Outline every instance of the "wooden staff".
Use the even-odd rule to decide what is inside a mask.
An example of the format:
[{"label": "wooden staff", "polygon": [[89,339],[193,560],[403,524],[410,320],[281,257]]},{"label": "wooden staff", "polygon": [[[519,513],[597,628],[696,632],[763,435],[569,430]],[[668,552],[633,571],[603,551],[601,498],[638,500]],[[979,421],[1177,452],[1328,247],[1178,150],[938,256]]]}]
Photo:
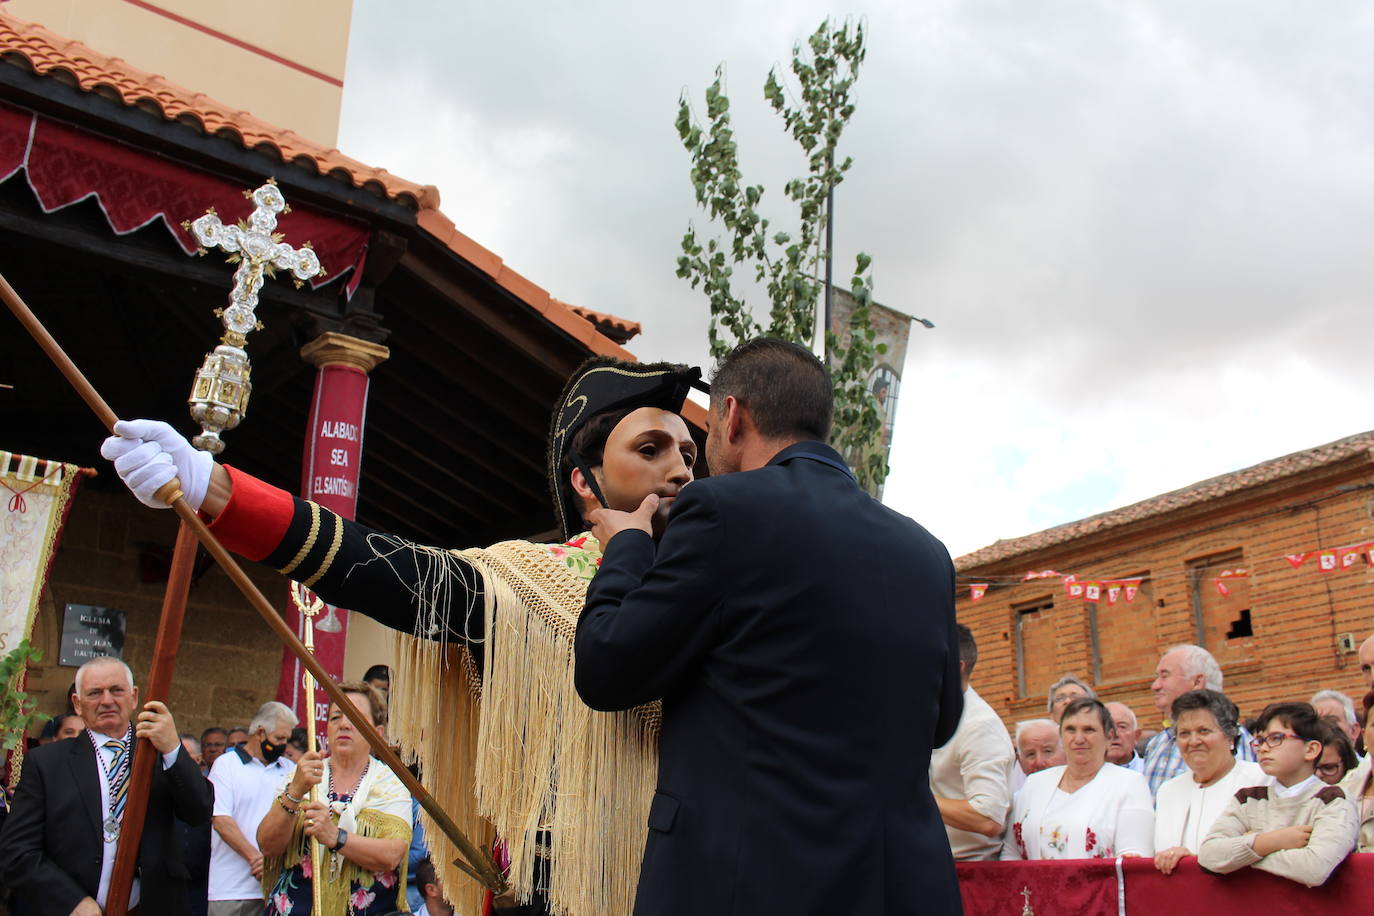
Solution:
[{"label": "wooden staff", "polygon": [[[175,479],[159,489],[155,495],[170,505],[186,528],[212,556],[273,632],[319,683],[331,700],[353,723],[377,757],[390,768],[463,856],[453,864],[499,896],[508,886],[488,848],[478,848],[464,834],[359,711],[296,636],[267,598],[262,594],[183,497],[179,483]],[[106,428],[112,432],[117,416],[1,274],[0,297]],[[166,652],[166,678],[169,686],[171,665],[180,631],[180,615],[176,621],[171,643],[161,641],[169,629],[165,616],[170,610],[164,602],[164,621],[160,624],[153,664]],[[124,875],[131,886],[137,847],[122,826],[119,848],[132,847],[126,858]],[[140,787],[131,781],[125,812],[126,824],[139,798],[133,794]],[[143,754],[146,773],[151,776],[152,757],[158,756],[150,746]],[[145,812],[148,780],[146,776],[138,809]],[[106,916],[114,916],[112,892],[107,900]],[[111,890],[122,876],[117,866],[112,876]],[[184,600],[171,610],[184,615]],[[150,679],[149,694],[154,693]]]}]

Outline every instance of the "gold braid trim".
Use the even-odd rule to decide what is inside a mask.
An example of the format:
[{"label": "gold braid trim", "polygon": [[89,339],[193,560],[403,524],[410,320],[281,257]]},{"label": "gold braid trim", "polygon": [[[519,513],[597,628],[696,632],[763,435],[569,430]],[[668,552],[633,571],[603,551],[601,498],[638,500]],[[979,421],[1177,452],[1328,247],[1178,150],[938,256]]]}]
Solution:
[{"label": "gold braid trim", "polygon": [[290,575],[304,560],[313,547],[319,533],[321,508],[317,503],[307,501],[311,512],[311,523],[307,539],[290,563],[278,571],[283,575]]},{"label": "gold braid trim", "polygon": [[312,587],[321,577],[325,575],[331,566],[341,545],[344,527],[341,519],[336,513],[330,513],[333,518],[333,533],[330,545],[317,571],[301,584],[307,588]]},{"label": "gold braid trim", "polygon": [[[484,680],[478,685],[465,650],[437,641],[393,633],[395,673],[389,734],[422,763],[426,785],[469,837],[490,839],[493,830],[506,841],[511,862],[509,879],[520,900],[527,903],[536,888],[536,855],[543,861],[551,912],[560,916],[631,916],[645,838],[647,817],[657,778],[658,703],[621,713],[596,713],[582,703],[573,684],[573,639],[588,583],[542,545],[510,540],[487,549],[454,552],[481,573],[485,604]],[[423,827],[443,883],[459,912],[481,912],[482,888],[449,864],[458,854],[425,814]],[[420,621],[446,620],[450,608],[422,610]],[[547,831],[548,848],[536,847],[542,831]]]},{"label": "gold braid trim", "polygon": [[[375,873],[358,865],[339,853],[333,853],[326,850],[322,859],[324,871],[320,897],[322,913],[328,916],[348,914],[351,883],[372,885],[375,880]],[[299,865],[310,857],[308,842],[303,832],[304,816],[299,814],[292,829],[286,852],[281,856],[264,856],[261,884],[264,901],[268,897],[283,872]],[[409,846],[412,834],[411,824],[401,818],[365,807],[356,817],[356,835],[384,839],[401,839]],[[406,896],[407,861],[403,855],[399,871],[396,908],[400,912],[409,912]],[[320,880],[322,876],[316,875],[309,880]],[[337,873],[331,860],[337,860]]]}]

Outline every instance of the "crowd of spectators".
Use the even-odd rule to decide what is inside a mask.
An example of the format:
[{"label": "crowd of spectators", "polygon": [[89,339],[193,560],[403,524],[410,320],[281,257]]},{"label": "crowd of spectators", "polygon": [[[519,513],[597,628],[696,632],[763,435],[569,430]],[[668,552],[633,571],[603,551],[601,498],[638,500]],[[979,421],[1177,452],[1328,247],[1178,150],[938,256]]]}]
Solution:
[{"label": "crowd of spectators", "polygon": [[1048,686],[1045,717],[1020,721],[1009,736],[1001,718],[970,684],[979,654],[972,633],[962,625],[958,628],[966,713],[951,741],[933,754],[929,779],[957,860],[1019,860],[1148,857],[1167,875],[1187,856],[1216,874],[1252,866],[1309,886],[1321,885],[1350,852],[1374,852],[1374,775],[1370,763],[1374,737],[1374,635],[1358,649],[1366,691],[1359,704],[1336,690],[1321,690],[1307,700],[1275,701],[1247,721],[1223,690],[1224,675],[1214,656],[1198,645],[1173,646],[1160,657],[1150,689],[1162,728],[1145,730],[1129,705],[1104,699],[1085,680],[1067,674]]}]

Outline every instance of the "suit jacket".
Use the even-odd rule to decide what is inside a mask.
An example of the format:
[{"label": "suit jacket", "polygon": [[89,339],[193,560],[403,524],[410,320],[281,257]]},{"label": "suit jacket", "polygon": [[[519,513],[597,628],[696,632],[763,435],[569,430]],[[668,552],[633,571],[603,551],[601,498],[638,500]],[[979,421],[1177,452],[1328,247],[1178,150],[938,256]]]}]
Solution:
[{"label": "suit jacket", "polygon": [[[101,789],[94,746],[85,731],[78,736],[33,749],[26,757],[9,818],[0,834],[0,882],[11,891],[15,916],[68,916],[83,897],[96,898],[102,866],[103,844]],[[188,873],[182,857],[182,837],[175,818],[195,826],[209,822],[214,800],[211,786],[189,755],[180,750],[172,766],[164,770],[160,759],[154,763],[148,811],[139,851],[140,909],[145,913],[178,915],[188,913],[186,885]]]},{"label": "suit jacket", "polygon": [[623,709],[661,697],[663,708],[658,789],[652,803],[635,911],[638,916],[761,914],[889,916],[960,913],[961,905],[950,847],[928,783],[929,755],[955,732],[962,708],[954,614],[954,568],[943,545],[918,525],[867,496],[831,447],[804,441],[782,450],[765,468],[693,482],[677,499],[660,546],[642,532],[624,531],[612,539],[590,588],[576,636],[576,684],[583,699],[595,709]]}]

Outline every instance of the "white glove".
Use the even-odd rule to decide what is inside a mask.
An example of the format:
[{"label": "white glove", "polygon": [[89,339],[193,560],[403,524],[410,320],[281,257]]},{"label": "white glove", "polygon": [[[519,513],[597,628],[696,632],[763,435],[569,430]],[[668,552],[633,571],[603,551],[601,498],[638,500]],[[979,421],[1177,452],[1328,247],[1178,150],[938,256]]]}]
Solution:
[{"label": "white glove", "polygon": [[120,478],[141,502],[153,508],[166,508],[167,504],[155,498],[154,493],[173,478],[178,478],[187,503],[194,509],[199,509],[205,497],[214,464],[211,454],[196,449],[170,425],[161,421],[141,419],[116,422],[114,429],[115,434],[103,442],[100,450],[103,457],[112,461]]}]

